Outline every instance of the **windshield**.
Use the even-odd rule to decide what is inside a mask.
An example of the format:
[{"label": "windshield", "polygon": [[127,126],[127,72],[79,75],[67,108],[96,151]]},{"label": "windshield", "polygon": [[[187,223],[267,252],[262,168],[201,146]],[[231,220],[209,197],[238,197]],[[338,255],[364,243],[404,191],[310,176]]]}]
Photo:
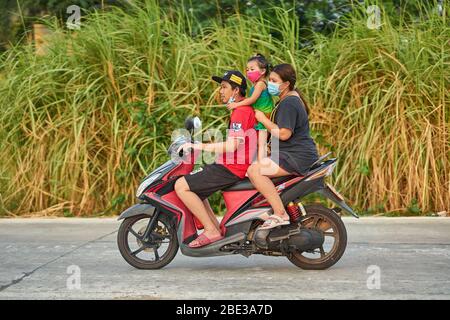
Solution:
[{"label": "windshield", "polygon": [[175,160],[179,160],[179,156],[177,155],[177,151],[180,146],[188,142],[189,142],[189,140],[186,136],[182,135],[178,137],[171,143],[171,144],[168,149],[168,153],[172,160],[177,161]]}]

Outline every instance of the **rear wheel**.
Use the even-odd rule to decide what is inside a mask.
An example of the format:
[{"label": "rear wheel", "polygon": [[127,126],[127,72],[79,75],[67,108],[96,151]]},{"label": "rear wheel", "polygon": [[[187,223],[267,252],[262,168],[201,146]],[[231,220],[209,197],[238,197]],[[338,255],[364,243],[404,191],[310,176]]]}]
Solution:
[{"label": "rear wheel", "polygon": [[170,220],[169,216],[160,214],[156,223],[146,242],[143,236],[151,218],[147,215],[140,215],[128,218],[123,221],[119,229],[117,238],[119,250],[124,259],[132,266],[139,269],[158,269],[164,267],[173,260],[177,253],[179,247],[176,234],[176,228]]},{"label": "rear wheel", "polygon": [[347,235],[345,225],[339,216],[332,210],[321,205],[308,205],[310,206],[305,206],[306,214],[302,219],[301,223],[303,227],[321,232],[324,236],[325,240],[322,247],[314,250],[306,251],[301,251],[295,252],[289,255],[288,258],[294,265],[306,270],[321,270],[329,268],[335,264],[342,256],[346,248],[347,242]]}]

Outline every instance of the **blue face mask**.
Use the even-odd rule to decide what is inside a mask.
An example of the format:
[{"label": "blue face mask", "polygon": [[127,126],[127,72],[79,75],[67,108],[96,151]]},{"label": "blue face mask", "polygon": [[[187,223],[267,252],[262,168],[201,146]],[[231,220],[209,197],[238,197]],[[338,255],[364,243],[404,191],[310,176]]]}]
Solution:
[{"label": "blue face mask", "polygon": [[280,86],[281,85],[273,82],[268,81],[268,86],[267,88],[270,95],[277,96],[280,94],[280,90],[279,88]]},{"label": "blue face mask", "polygon": [[233,93],[231,97],[229,99],[227,103],[228,104],[235,102],[235,97],[236,93]]}]

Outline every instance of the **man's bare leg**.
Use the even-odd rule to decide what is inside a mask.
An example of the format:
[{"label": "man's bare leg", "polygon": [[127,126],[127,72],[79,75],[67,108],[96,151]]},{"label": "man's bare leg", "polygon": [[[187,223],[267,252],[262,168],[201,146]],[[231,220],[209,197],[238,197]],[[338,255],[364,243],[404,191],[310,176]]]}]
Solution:
[{"label": "man's bare leg", "polygon": [[205,199],[204,201],[203,199],[203,203],[208,212],[209,215],[211,219],[215,224],[217,229],[220,230],[220,225],[215,215],[213,210],[212,209],[208,200],[209,199]]},{"label": "man's bare leg", "polygon": [[217,219],[215,224],[211,218],[210,214],[205,206],[203,201],[193,192],[190,189],[184,177],[182,177],[176,181],[175,185],[175,189],[176,193],[185,205],[200,221],[204,227],[204,233],[208,238],[220,236],[221,235],[220,230],[216,227],[217,223]]}]

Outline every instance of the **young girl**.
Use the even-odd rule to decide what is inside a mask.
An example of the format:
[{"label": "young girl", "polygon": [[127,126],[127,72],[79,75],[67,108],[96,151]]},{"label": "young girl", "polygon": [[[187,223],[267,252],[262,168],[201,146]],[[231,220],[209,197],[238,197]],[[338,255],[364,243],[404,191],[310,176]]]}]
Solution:
[{"label": "young girl", "polygon": [[[247,63],[247,77],[253,84],[249,93],[249,97],[237,103],[236,102],[232,102],[227,105],[228,109],[232,110],[238,107],[251,105],[253,108],[262,112],[269,118],[274,106],[272,98],[267,89],[267,83],[266,79],[270,72],[268,62],[264,56],[260,54],[257,54],[250,58]],[[258,130],[258,161],[265,156],[265,147],[267,140],[267,133],[266,129],[262,123],[258,122],[255,127],[255,130]]]}]

